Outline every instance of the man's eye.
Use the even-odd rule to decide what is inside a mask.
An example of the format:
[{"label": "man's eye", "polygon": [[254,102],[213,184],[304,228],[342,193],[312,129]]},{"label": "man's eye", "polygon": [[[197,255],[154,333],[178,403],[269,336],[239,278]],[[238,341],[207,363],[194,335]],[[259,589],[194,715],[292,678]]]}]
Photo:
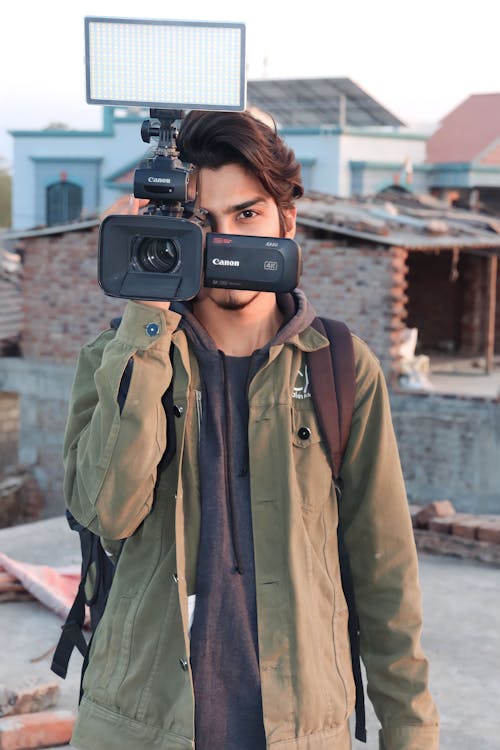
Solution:
[{"label": "man's eye", "polygon": [[246,209],[239,214],[239,218],[240,217],[244,219],[250,219],[257,215],[255,211],[250,209]]}]

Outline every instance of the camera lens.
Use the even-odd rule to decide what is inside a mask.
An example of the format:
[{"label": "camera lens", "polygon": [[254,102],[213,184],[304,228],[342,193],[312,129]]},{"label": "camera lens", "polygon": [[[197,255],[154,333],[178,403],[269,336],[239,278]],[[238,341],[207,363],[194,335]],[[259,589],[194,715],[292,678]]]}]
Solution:
[{"label": "camera lens", "polygon": [[179,266],[179,250],[175,240],[168,238],[164,238],[147,237],[140,240],[136,249],[135,256],[137,264],[143,271],[149,272],[172,273]]}]

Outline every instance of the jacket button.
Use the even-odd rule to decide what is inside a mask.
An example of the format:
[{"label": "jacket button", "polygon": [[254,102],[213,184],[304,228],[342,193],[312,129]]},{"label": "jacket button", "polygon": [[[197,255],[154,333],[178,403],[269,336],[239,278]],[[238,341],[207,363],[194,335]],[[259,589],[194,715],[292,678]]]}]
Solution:
[{"label": "jacket button", "polygon": [[178,580],[178,575],[175,573],[173,573],[172,576],[173,581],[177,584],[179,579]]},{"label": "jacket button", "polygon": [[152,322],[146,325],[146,332],[148,336],[153,337],[157,336],[159,333],[160,328],[158,324]]},{"label": "jacket button", "polygon": [[180,658],[179,661],[180,664],[183,670],[186,671],[188,670],[188,663],[184,658]]},{"label": "jacket button", "polygon": [[310,438],[312,433],[309,427],[304,426],[299,428],[298,433],[297,432],[298,436],[301,440],[306,440]]},{"label": "jacket button", "polygon": [[181,417],[184,411],[184,409],[182,405],[174,405],[173,410],[175,417]]}]

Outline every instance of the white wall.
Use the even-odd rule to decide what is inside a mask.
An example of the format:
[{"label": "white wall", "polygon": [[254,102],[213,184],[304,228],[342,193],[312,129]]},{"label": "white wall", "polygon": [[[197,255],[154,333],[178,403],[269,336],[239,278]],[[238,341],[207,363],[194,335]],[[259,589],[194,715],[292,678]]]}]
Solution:
[{"label": "white wall", "polygon": [[338,194],[339,186],[338,180],[339,174],[339,135],[335,133],[311,134],[304,132],[292,134],[284,130],[283,137],[287,144],[293,149],[298,160],[314,161],[310,168],[310,189],[331,194]]},{"label": "white wall", "polygon": [[[410,159],[413,165],[425,162],[425,147],[426,139],[423,135],[417,138],[405,135],[401,133],[362,135],[352,135],[347,132],[342,134],[340,145],[340,171],[338,180],[339,186],[339,196],[346,197],[350,195],[351,181],[350,161],[362,161],[379,163],[404,163],[406,159]],[[370,170],[369,176],[365,174],[363,189],[364,194],[374,193],[381,187],[381,183],[385,180],[390,169],[386,172],[381,169],[381,178],[377,180],[377,170]]]},{"label": "white wall", "polygon": [[[315,161],[310,170],[310,189],[342,197],[351,196],[351,174],[350,161],[375,162],[373,170],[367,165],[363,177],[363,194],[374,193],[389,181],[394,169],[388,165],[402,164],[409,158],[413,165],[424,163],[426,137],[396,132],[384,132],[380,129],[370,134],[358,134],[354,129],[341,131],[333,128],[329,131],[307,133],[306,129],[295,133],[285,128],[282,134],[285,140],[294,150],[298,160]],[[424,188],[421,175],[419,175],[419,188]],[[381,169],[381,164],[388,164],[387,169]]]}]

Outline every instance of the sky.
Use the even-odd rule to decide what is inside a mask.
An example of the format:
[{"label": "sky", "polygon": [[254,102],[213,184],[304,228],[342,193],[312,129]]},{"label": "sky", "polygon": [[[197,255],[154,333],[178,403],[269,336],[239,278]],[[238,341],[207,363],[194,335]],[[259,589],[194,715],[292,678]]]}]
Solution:
[{"label": "sky", "polygon": [[247,75],[249,79],[271,78],[348,77],[408,125],[421,130],[435,127],[443,117],[472,93],[500,92],[500,66],[498,62],[500,15],[500,2],[496,0],[476,0],[472,3],[460,3],[455,0],[342,0],[310,0],[286,3],[275,0],[252,0],[244,4],[241,0],[192,0],[184,5],[177,2],[170,13],[167,3],[142,5],[136,0],[47,0],[37,3],[8,2],[2,6],[0,34],[0,158],[10,169],[13,156],[13,140],[8,130],[38,130],[53,122],[62,122],[77,130],[100,129],[102,122],[102,107],[87,104],[85,97],[84,18],[88,16],[241,22],[246,24],[247,56]]}]

